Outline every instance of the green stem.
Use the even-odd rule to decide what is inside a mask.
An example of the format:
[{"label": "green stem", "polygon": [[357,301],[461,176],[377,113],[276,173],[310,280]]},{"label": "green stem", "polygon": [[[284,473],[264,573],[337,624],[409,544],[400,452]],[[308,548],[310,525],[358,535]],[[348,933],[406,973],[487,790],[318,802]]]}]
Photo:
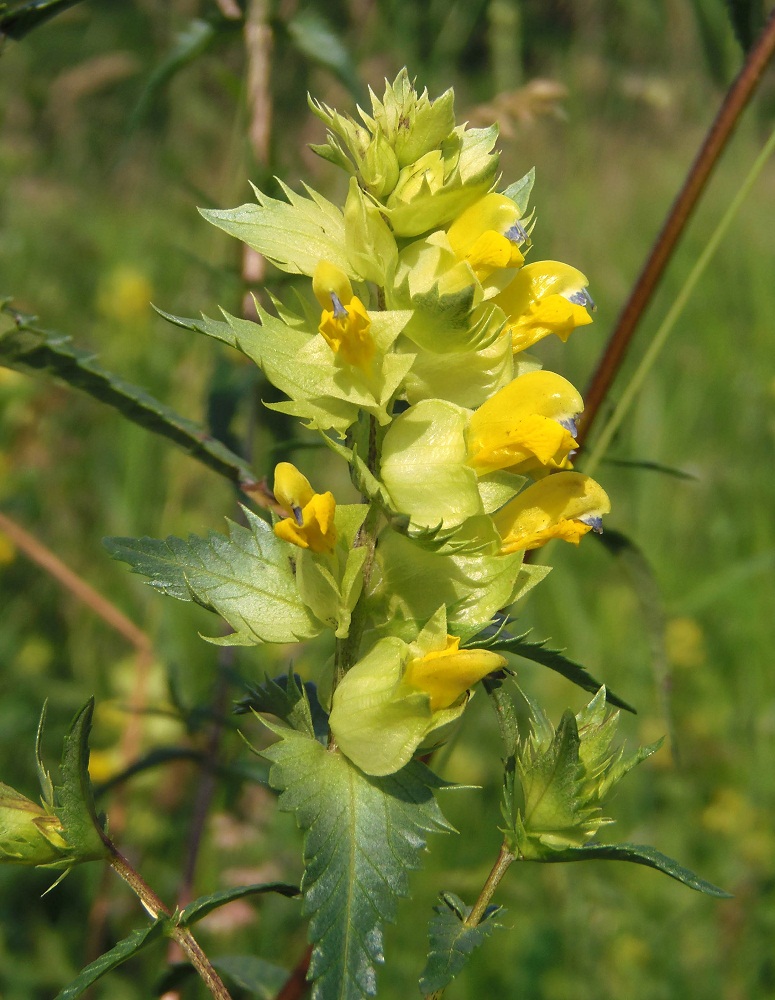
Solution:
[{"label": "green stem", "polygon": [[[231,996],[205,954],[188,929],[177,925],[172,921],[169,932],[188,957],[215,1000],[232,1000]],[[163,916],[172,918],[171,912],[126,859],[108,839],[104,838],[111,855],[110,864],[117,873],[129,886],[138,897],[146,910],[153,919]]]},{"label": "green stem", "polygon": [[593,475],[596,469],[668,338],[700,278],[707,268],[712,258],[730,227],[741,205],[747,196],[770,156],[775,152],[775,130],[774,130],[756,159],[736,195],[732,200],[704,249],[695,262],[682,288],[669,310],[630,381],[623,393],[583,467],[586,474]]}]

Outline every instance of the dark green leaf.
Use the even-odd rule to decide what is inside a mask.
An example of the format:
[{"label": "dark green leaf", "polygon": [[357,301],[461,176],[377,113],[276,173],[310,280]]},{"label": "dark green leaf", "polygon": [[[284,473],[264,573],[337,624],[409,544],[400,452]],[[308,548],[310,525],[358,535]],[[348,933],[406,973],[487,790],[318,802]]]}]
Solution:
[{"label": "dark green leaf", "polygon": [[73,347],[68,337],[35,327],[34,318],[21,315],[4,303],[0,312],[14,319],[15,327],[0,332],[0,364],[28,374],[45,374],[62,380],[121,412],[124,416],[148,430],[172,441],[211,469],[239,485],[248,486],[255,482],[256,476],[241,458],[195,423],[183,417],[136,386],[112,374],[97,364],[92,354]]},{"label": "dark green leaf", "polygon": [[345,85],[356,100],[360,98],[363,89],[358,77],[355,63],[347,48],[328,20],[317,10],[308,5],[293,16],[287,23],[287,29],[293,43],[299,52],[312,61],[332,71]]},{"label": "dark green leaf", "polygon": [[287,980],[290,974],[287,970],[263,959],[249,955],[230,955],[220,957],[212,963],[224,980],[262,1000],[272,1000],[279,992]]},{"label": "dark green leaf", "polygon": [[75,1000],[103,976],[123,963],[161,936],[167,923],[167,918],[159,918],[148,926],[133,932],[112,948],[82,970],[75,979],[56,996],[55,1000]]},{"label": "dark green leaf", "polygon": [[[597,680],[581,665],[565,657],[563,652],[545,647],[548,639],[535,642],[527,641],[528,632],[514,636],[502,629],[496,637],[486,643],[486,648],[494,651],[511,653],[541,664],[557,672],[570,681],[590,693],[596,693],[603,685]],[[637,715],[634,708],[615,694],[607,690],[606,697],[608,703]],[[469,645],[480,645],[475,638],[470,641]]]},{"label": "dark green leaf", "polygon": [[375,778],[364,775],[339,753],[329,753],[319,742],[290,730],[276,730],[282,739],[261,753],[271,761],[270,782],[281,791],[280,808],[294,813],[298,824],[305,831],[304,854],[306,868],[302,883],[305,912],[311,915],[309,934],[314,946],[309,975],[314,979],[313,1000],[359,1000],[376,994],[376,966],[383,961],[382,923],[394,919],[397,899],[408,894],[408,872],[420,867],[428,832],[450,830],[435,801],[432,788],[441,784],[423,765],[414,762],[391,776]]},{"label": "dark green leaf", "polygon": [[300,895],[299,887],[285,883],[273,882],[251,884],[223,890],[198,898],[184,908],[177,917],[176,923],[180,926],[188,927],[202,919],[214,910],[237,899],[252,895],[273,892],[288,897],[296,897]]},{"label": "dark green leaf", "polygon": [[266,677],[264,683],[254,688],[249,688],[249,695],[238,702],[234,710],[236,714],[243,714],[247,712],[268,713],[284,722],[293,729],[323,740],[328,736],[327,716],[319,702],[315,684],[311,682],[302,682],[300,677],[292,672],[276,678]]},{"label": "dark green leaf", "polygon": [[708,895],[720,898],[731,898],[731,894],[699,877],[692,871],[682,866],[678,862],[647,845],[623,843],[612,845],[589,844],[582,847],[565,849],[560,851],[550,852],[539,858],[529,859],[545,863],[554,863],[593,860],[607,860],[631,862],[653,868],[662,872],[693,889]]},{"label": "dark green leaf", "polygon": [[654,462],[641,460],[632,460],[612,458],[603,458],[603,462],[608,465],[647,471],[654,471],[675,478],[683,480],[696,480],[697,476],[680,469]]},{"label": "dark green leaf", "polygon": [[187,541],[170,535],[166,540],[119,538],[106,539],[104,544],[113,557],[128,563],[134,572],[147,577],[150,586],[179,600],[196,602],[220,615],[235,629],[235,633],[214,642],[233,645],[248,645],[263,642],[294,642],[317,635],[321,628],[299,597],[286,543],[280,540],[266,523],[245,508],[247,527],[228,521],[229,537],[212,531],[205,539],[191,534]]},{"label": "dark green leaf", "polygon": [[44,23],[57,14],[75,5],[81,0],[8,0],[8,2],[0,2],[0,36],[4,35],[19,40],[32,30]]},{"label": "dark green leaf", "polygon": [[764,25],[764,12],[761,0],[726,0],[726,3],[735,34],[745,53],[752,47]]},{"label": "dark green leaf", "polygon": [[488,907],[480,923],[469,928],[464,922],[471,910],[454,894],[445,891],[441,896],[442,904],[434,907],[436,916],[431,919],[429,926],[429,950],[425,967],[420,978],[420,989],[425,995],[444,989],[449,983],[464,967],[473,953],[499,925],[493,918],[503,908],[495,906]]},{"label": "dark green leaf", "polygon": [[95,702],[93,697],[77,714],[64,740],[62,760],[60,768],[61,784],[55,788],[56,812],[65,830],[67,839],[78,859],[82,861],[103,858],[107,853],[107,848],[100,833],[104,823],[97,817],[88,769],[89,757],[88,741]]}]

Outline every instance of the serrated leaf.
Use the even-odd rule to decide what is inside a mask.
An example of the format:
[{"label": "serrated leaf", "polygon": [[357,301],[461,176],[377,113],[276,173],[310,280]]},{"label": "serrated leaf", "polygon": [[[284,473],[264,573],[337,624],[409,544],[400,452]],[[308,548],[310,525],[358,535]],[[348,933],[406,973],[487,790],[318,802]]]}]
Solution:
[{"label": "serrated leaf", "polygon": [[623,843],[611,845],[589,844],[579,847],[550,852],[543,857],[532,859],[543,863],[555,863],[591,860],[603,860],[624,861],[642,865],[658,870],[692,889],[717,898],[733,898],[726,891],[708,882],[666,855],[647,845]]},{"label": "serrated leaf", "polygon": [[[500,652],[508,652],[548,667],[586,691],[596,693],[603,685],[597,680],[581,665],[569,659],[560,651],[545,647],[549,639],[532,642],[527,641],[528,631],[515,637],[503,629],[496,638],[487,642],[486,648]],[[606,689],[606,698],[609,703],[637,715],[634,708],[614,693]]]},{"label": "serrated leaf", "polygon": [[422,994],[430,994],[444,989],[465,966],[473,953],[500,925],[493,919],[503,908],[495,906],[488,907],[480,923],[474,926],[468,926],[463,922],[472,909],[452,893],[444,892],[441,896],[442,904],[434,906],[436,916],[431,919],[429,926],[429,952],[419,983]]},{"label": "serrated leaf", "polygon": [[211,531],[205,539],[191,534],[187,541],[171,536],[165,540],[120,538],[105,539],[104,544],[113,557],[128,563],[134,572],[147,577],[149,585],[163,593],[184,601],[194,601],[219,614],[236,630],[220,642],[231,645],[249,645],[265,642],[294,642],[317,635],[321,628],[299,597],[289,557],[289,545],[278,538],[267,524],[245,508],[248,528],[227,520],[229,537]]},{"label": "serrated leaf", "polygon": [[339,753],[330,753],[316,741],[285,729],[279,742],[262,752],[272,763],[270,782],[281,791],[280,808],[294,813],[299,826],[305,831],[304,854],[306,868],[302,883],[305,912],[311,915],[309,935],[314,947],[309,976],[314,979],[313,1000],[359,1000],[376,994],[376,966],[382,962],[382,923],[394,919],[397,900],[408,893],[408,872],[419,867],[428,832],[450,830],[433,797],[434,776],[419,763],[411,763],[390,777],[368,778]]},{"label": "serrated leaf", "polygon": [[19,40],[31,31],[44,23],[57,14],[77,4],[81,0],[14,0],[7,2],[0,2],[0,36],[4,35]]},{"label": "serrated leaf", "polygon": [[180,912],[175,921],[179,926],[188,927],[205,917],[214,910],[235,900],[251,895],[270,893],[276,893],[291,898],[299,896],[301,892],[297,886],[278,882],[245,885],[219,891],[200,897],[189,904]]},{"label": "serrated leaf", "polygon": [[147,430],[166,438],[181,447],[193,457],[232,482],[239,484],[255,482],[256,476],[243,460],[196,423],[181,416],[140,388],[107,371],[97,364],[92,354],[72,346],[70,337],[34,326],[34,317],[27,317],[10,308],[7,303],[0,306],[0,312],[11,317],[15,324],[13,328],[0,332],[0,364],[30,375],[45,374],[59,379],[117,410],[128,419]]},{"label": "serrated leaf", "polygon": [[104,975],[121,965],[151,943],[161,937],[169,918],[161,917],[146,927],[136,930],[120,941],[114,947],[84,968],[72,982],[57,994],[55,1000],[74,1000],[81,995]]},{"label": "serrated leaf", "polygon": [[358,280],[359,276],[352,268],[346,254],[344,218],[340,210],[321,196],[310,190],[311,198],[306,198],[281,185],[288,201],[284,202],[272,198],[255,189],[258,204],[246,204],[231,210],[199,210],[205,219],[253,248],[285,272],[311,276],[320,260],[325,260],[342,269],[351,279]]},{"label": "serrated leaf", "polygon": [[61,782],[54,790],[56,804],[55,811],[66,833],[68,844],[79,861],[104,858],[109,853],[100,831],[104,823],[97,817],[88,769],[89,757],[89,747],[88,742],[94,707],[93,697],[77,714],[64,740],[60,772]]},{"label": "serrated leaf", "polygon": [[285,675],[271,679],[267,677],[261,685],[249,689],[249,694],[235,705],[234,711],[237,715],[251,712],[271,714],[295,730],[319,739],[327,736],[327,717],[319,701],[315,684],[309,681],[302,683],[299,676],[290,671]]}]

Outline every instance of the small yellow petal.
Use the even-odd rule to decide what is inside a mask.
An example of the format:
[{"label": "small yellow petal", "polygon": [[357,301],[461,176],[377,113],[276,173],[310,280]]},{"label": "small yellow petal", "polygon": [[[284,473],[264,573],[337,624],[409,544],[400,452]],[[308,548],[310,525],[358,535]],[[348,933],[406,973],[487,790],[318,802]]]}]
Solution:
[{"label": "small yellow petal", "polygon": [[375,346],[370,331],[371,321],[363,304],[357,296],[352,296],[346,307],[341,305],[332,311],[324,309],[319,327],[319,331],[333,351],[347,363],[366,371],[370,366],[375,354]]},{"label": "small yellow petal", "polygon": [[337,540],[334,518],[336,504],[332,493],[316,494],[307,479],[290,463],[279,463],[275,470],[274,493],[277,500],[291,515],[274,525],[274,533],[280,538],[293,544],[317,553],[332,553]]},{"label": "small yellow petal", "polygon": [[431,712],[449,708],[463,696],[466,691],[485,676],[504,667],[507,661],[497,653],[481,649],[459,650],[459,637],[448,636],[445,648],[429,652],[424,656],[409,661],[405,668],[403,679],[406,684],[429,695]]},{"label": "small yellow petal", "polygon": [[577,445],[573,434],[574,420],[583,409],[583,402],[577,390],[566,380],[553,372],[537,371],[518,377],[485,402],[470,418],[468,436],[468,462],[480,476],[502,468],[524,473],[540,465],[548,469],[567,468],[569,455]]},{"label": "small yellow petal", "polygon": [[553,332],[565,342],[574,328],[593,322],[584,305],[593,305],[585,290],[588,281],[582,272],[564,263],[553,261],[539,261],[521,268],[506,288],[493,301],[507,314],[507,326],[512,332],[514,353],[524,350]]},{"label": "small yellow petal", "polygon": [[604,490],[590,477],[574,472],[561,472],[550,476],[527,488],[495,515],[494,522],[502,540],[501,554],[539,548],[554,537],[576,544],[590,530],[601,531],[601,517],[610,511],[610,501]]},{"label": "small yellow petal", "polygon": [[491,193],[473,204],[460,215],[450,227],[447,234],[451,248],[459,260],[468,261],[479,280],[484,280],[496,269],[520,267],[525,262],[519,247],[519,235],[524,240],[524,233],[517,225],[519,218],[519,209],[512,200],[502,195]]},{"label": "small yellow petal", "polygon": [[281,462],[275,468],[274,485],[273,489],[275,497],[282,506],[291,513],[297,508],[303,508],[313,497],[314,491],[306,477],[293,465],[287,462]]},{"label": "small yellow petal", "polygon": [[342,305],[347,306],[353,296],[352,286],[348,277],[342,269],[322,259],[318,264],[312,279],[313,291],[322,309],[331,309],[334,302],[334,296]]}]

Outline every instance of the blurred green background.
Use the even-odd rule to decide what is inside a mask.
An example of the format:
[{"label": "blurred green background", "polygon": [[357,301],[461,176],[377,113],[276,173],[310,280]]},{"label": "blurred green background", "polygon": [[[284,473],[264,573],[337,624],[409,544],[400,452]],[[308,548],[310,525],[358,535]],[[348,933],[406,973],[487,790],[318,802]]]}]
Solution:
[{"label": "blurred green background", "polygon": [[[0,293],[99,355],[103,364],[244,448],[260,476],[269,473],[279,452],[314,473],[319,454],[259,407],[268,386],[228,351],[165,323],[148,304],[182,315],[241,309],[241,247],[202,221],[195,206],[229,207],[251,199],[248,178],[275,194],[274,174],[339,198],[345,180],[305,148],[323,132],[306,107],[306,92],[346,111],[405,65],[434,96],[454,84],[459,120],[502,123],[503,179],[509,183],[536,165],[534,259],[555,258],[582,268],[599,306],[595,322],[563,345],[542,342],[541,358],[583,389],[652,240],[742,56],[722,0],[666,0],[645,5],[613,0],[342,0],[250,2],[248,14],[264,31],[269,143],[262,163],[245,138],[254,102],[239,4],[193,0],[90,2],[75,6],[20,41],[6,41],[0,60]],[[624,783],[607,809],[617,822],[606,839],[651,843],[735,894],[730,902],[704,898],[651,871],[627,865],[514,866],[499,890],[505,923],[448,991],[451,1000],[492,995],[538,1000],[775,998],[775,677],[771,655],[775,640],[775,352],[772,347],[775,169],[768,167],[695,294],[608,457],[624,462],[654,462],[691,474],[687,479],[609,462],[597,472],[613,502],[609,524],[636,543],[650,566],[613,557],[595,540],[546,552],[555,569],[521,611],[520,622],[560,646],[639,710],[620,725],[630,746],[670,733],[669,743]],[[101,781],[157,747],[207,754],[214,716],[223,719],[222,769],[197,862],[195,892],[269,878],[298,879],[301,841],[289,816],[277,814],[227,710],[241,683],[287,667],[288,650],[240,650],[226,658],[196,634],[217,634],[219,624],[202,610],[160,599],[105,554],[102,536],[205,532],[235,513],[235,495],[217,475],[83,395],[0,369],[0,509],[128,615],[151,639],[151,662],[0,534],[0,776],[35,798],[34,735],[42,700],[50,699],[44,748],[53,765],[70,717],[92,692],[98,697],[92,774]],[[0,997],[4,1000],[49,999],[89,960],[145,919],[133,897],[114,879],[87,865],[41,900],[52,877],[39,871],[0,870]],[[442,888],[473,901],[498,851],[498,740],[486,698],[476,699],[443,773],[479,788],[445,793],[443,805],[462,835],[436,839],[396,927],[389,928],[380,996],[415,996],[425,918]],[[203,772],[180,758],[136,777],[102,798],[125,850],[165,900],[176,899]],[[621,387],[765,139],[775,108],[771,74],[742,122],[641,329]],[[305,930],[293,901],[232,904],[201,925],[201,940],[212,957],[250,954],[289,969],[303,953]],[[159,946],[100,982],[93,997],[128,1000],[155,995],[165,956]],[[555,675],[520,660],[520,681],[557,718],[567,705],[579,710],[585,695]],[[267,966],[259,975],[267,990],[234,996],[269,996],[281,973]],[[290,651],[302,673],[325,651]],[[265,286],[285,293],[289,279],[272,272]],[[249,721],[242,728],[257,743],[264,737]]]}]

